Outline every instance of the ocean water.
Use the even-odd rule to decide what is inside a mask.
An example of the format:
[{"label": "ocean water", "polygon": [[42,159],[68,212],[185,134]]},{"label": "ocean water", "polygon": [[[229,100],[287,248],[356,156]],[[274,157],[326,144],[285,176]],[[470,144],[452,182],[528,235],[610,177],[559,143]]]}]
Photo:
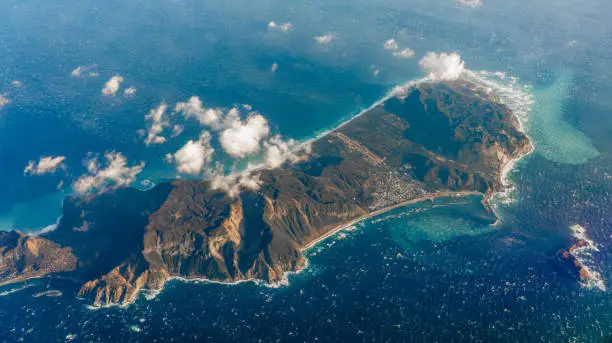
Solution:
[{"label": "ocean water", "polygon": [[566,100],[571,98],[570,94],[573,79],[570,73],[565,70],[555,74],[555,80],[547,87],[540,87],[535,90],[534,98],[536,99],[527,128],[536,148],[540,154],[551,161],[569,164],[580,164],[598,156],[599,152],[593,145],[588,137],[582,132],[563,120]]},{"label": "ocean water", "polygon": [[[458,51],[471,71],[494,83],[490,85],[514,108],[534,142],[535,151],[517,164],[509,176],[515,190],[495,205],[503,220],[496,225],[474,197],[411,205],[360,223],[308,251],[309,266],[301,273],[289,276],[289,285],[273,289],[252,283],[226,285],[172,281],[157,297],[142,297],[130,307],[89,310],[85,302],[71,296],[80,283],[55,277],[0,288],[0,342],[89,341],[347,342],[609,342],[612,338],[612,299],[607,291],[578,283],[553,261],[556,251],[573,243],[572,225],[581,225],[597,247],[585,261],[609,285],[611,276],[612,188],[612,66],[612,28],[607,17],[612,7],[603,0],[483,1],[481,8],[464,7],[453,1],[295,1],[191,1],[187,0],[48,2],[28,0],[17,3],[0,0],[4,12],[0,27],[0,94],[10,102],[0,109],[0,230],[38,231],[56,222],[71,181],[85,170],[82,163],[88,152],[122,151],[131,162],[144,161],[148,164],[137,182],[175,177],[175,171],[162,158],[199,134],[195,123],[187,123],[184,134],[164,145],[147,148],[135,132],[145,126],[144,116],[163,101],[171,105],[197,94],[209,107],[248,104],[265,115],[276,133],[303,140],[332,127],[375,102],[394,86],[422,77],[417,60],[428,51]],[[23,176],[27,162],[49,154],[66,156],[67,171],[39,177]],[[136,98],[101,98],[103,82],[120,73],[128,86],[137,87]],[[390,37],[417,56],[400,60],[382,47]],[[289,32],[267,29],[270,20],[294,25]],[[334,39],[327,45],[317,45],[312,37],[333,32]],[[69,77],[78,65],[100,76]],[[58,289],[65,295],[33,297],[43,291]]]}]

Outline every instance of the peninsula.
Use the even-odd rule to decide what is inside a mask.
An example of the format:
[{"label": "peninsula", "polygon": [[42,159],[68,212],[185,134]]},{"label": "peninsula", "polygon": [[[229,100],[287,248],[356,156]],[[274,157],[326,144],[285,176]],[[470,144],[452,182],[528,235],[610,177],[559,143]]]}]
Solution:
[{"label": "peninsula", "polygon": [[235,197],[211,188],[208,180],[162,182],[148,191],[125,188],[86,198],[69,197],[64,202],[63,215],[56,230],[37,236],[29,236],[19,232],[0,232],[0,284],[53,274],[63,274],[83,281],[78,295],[96,306],[130,303],[144,289],[159,290],[170,277],[201,278],[224,282],[258,279],[268,282],[280,281],[286,272],[299,270],[305,265],[302,250],[350,223],[410,203],[442,196],[478,193],[488,197],[502,189],[501,172],[506,165],[529,151],[531,146],[512,113],[496,96],[468,82],[459,80],[447,83],[423,83],[386,101],[313,142],[312,151],[306,160],[269,170],[255,170],[262,186],[255,191],[245,189]]}]

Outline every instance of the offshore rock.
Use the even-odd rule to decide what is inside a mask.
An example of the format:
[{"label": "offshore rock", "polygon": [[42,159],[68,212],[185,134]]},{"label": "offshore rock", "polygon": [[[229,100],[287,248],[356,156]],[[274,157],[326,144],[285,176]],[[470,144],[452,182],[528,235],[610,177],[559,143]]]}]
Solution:
[{"label": "offshore rock", "polygon": [[580,239],[568,249],[560,249],[557,255],[562,262],[568,269],[569,274],[575,278],[582,282],[587,282],[594,279],[594,277],[589,270],[576,258],[575,252],[579,249],[591,246],[585,239]]}]

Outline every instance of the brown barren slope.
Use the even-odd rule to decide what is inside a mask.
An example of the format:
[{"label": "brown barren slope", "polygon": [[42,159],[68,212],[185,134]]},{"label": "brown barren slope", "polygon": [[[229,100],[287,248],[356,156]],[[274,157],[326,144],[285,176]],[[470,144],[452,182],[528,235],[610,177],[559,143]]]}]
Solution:
[{"label": "brown barren slope", "polygon": [[122,304],[132,301],[141,288],[160,289],[169,277],[200,278],[221,281],[235,281],[255,278],[271,282],[281,280],[285,272],[297,270],[305,264],[302,250],[346,224],[414,201],[445,195],[478,193],[488,195],[501,189],[501,171],[505,164],[529,151],[530,144],[509,109],[492,96],[465,82],[448,84],[422,84],[403,98],[393,98],[312,143],[312,154],[306,161],[270,170],[256,171],[263,184],[258,191],[244,191],[234,198],[210,189],[208,181],[178,181],[160,184],[150,191],[142,192],[128,188],[86,199],[66,199],[63,217],[56,231],[35,239],[50,249],[33,260],[25,249],[17,251],[1,239],[0,252],[7,256],[1,260],[0,281],[7,282],[59,272],[67,272],[84,280],[80,295],[90,299],[94,305]]}]

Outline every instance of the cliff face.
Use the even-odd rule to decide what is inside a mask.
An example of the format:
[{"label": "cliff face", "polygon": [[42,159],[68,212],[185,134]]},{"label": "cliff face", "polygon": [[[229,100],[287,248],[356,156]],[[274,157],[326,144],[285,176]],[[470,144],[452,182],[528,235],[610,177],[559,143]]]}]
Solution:
[{"label": "cliff face", "polygon": [[35,236],[28,236],[18,231],[0,232],[0,285],[9,281],[21,281],[31,278],[44,276],[53,273],[73,271],[76,267],[76,259],[70,247],[62,248],[57,244],[44,238]]},{"label": "cliff face", "polygon": [[586,267],[580,262],[576,256],[577,250],[590,247],[590,243],[583,239],[580,239],[568,249],[562,249],[557,252],[557,256],[562,263],[567,268],[568,274],[580,281],[585,282],[592,280],[594,280],[594,277],[587,267]]},{"label": "cliff face", "polygon": [[[42,262],[47,263],[63,254],[72,256],[72,268],[65,267],[61,270],[42,269],[39,275],[76,269],[73,273],[86,281],[78,294],[98,305],[130,302],[142,288],[159,289],[169,277],[200,278],[222,281],[234,281],[255,278],[271,282],[280,280],[285,272],[301,268],[304,264],[302,248],[339,226],[368,214],[412,199],[443,192],[473,191],[485,194],[501,189],[500,171],[506,161],[526,152],[529,147],[528,139],[517,129],[517,124],[509,110],[487,94],[470,88],[468,83],[447,84],[422,85],[402,99],[394,98],[313,143],[313,153],[307,161],[257,173],[262,185],[258,191],[244,191],[235,198],[211,189],[207,181],[179,181],[161,184],[146,193],[127,188],[88,199],[70,199],[66,201],[63,218],[57,230],[44,237],[35,237],[54,246],[57,252],[43,257]],[[0,274],[0,280],[14,280],[23,274],[14,260],[3,260],[2,268],[15,272]],[[10,244],[1,241],[1,249],[9,249]]]}]

